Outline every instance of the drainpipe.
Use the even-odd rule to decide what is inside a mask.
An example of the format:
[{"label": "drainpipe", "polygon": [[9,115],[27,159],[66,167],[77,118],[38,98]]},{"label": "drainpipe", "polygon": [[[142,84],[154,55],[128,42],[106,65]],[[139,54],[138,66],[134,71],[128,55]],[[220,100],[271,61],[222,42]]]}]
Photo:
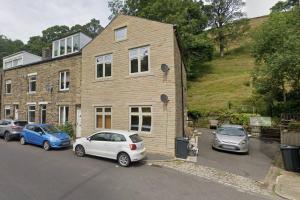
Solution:
[{"label": "drainpipe", "polygon": [[184,121],[185,122],[184,107],[184,90],[183,75],[183,68],[182,59],[181,62],[181,66],[180,64],[181,68],[180,66],[181,74],[181,91],[182,95],[181,93],[182,97],[181,95],[182,99],[182,128],[184,138],[186,136],[185,133],[185,125]]}]

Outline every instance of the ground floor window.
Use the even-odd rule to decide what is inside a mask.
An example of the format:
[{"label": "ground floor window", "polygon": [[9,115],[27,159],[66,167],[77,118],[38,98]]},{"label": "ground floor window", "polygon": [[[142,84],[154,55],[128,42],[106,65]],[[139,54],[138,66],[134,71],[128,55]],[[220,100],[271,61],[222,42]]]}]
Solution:
[{"label": "ground floor window", "polygon": [[98,129],[111,129],[111,121],[112,111],[111,107],[96,107],[95,110],[95,120],[96,124],[95,128]]},{"label": "ground floor window", "polygon": [[130,109],[130,130],[134,131],[143,132],[151,132],[152,126],[152,117],[151,113],[152,109],[151,106],[131,106]]},{"label": "ground floor window", "polygon": [[46,124],[46,105],[40,105],[40,123],[42,124]]},{"label": "ground floor window", "polygon": [[28,108],[28,123],[35,123],[35,118],[36,106],[34,105],[29,105]]},{"label": "ground floor window", "polygon": [[64,124],[69,121],[69,106],[59,106],[59,124]]},{"label": "ground floor window", "polygon": [[10,119],[11,117],[11,107],[9,106],[5,106],[4,113],[5,120],[6,119]]}]

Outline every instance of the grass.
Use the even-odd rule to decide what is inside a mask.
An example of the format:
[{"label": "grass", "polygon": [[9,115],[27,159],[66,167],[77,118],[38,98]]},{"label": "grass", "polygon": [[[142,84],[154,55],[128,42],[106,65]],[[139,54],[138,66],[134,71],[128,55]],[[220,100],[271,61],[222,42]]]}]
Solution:
[{"label": "grass", "polygon": [[[188,83],[189,87],[188,92],[188,106],[189,110],[197,110],[203,112],[213,112],[228,108],[229,101],[233,106],[243,106],[252,95],[251,80],[251,72],[255,66],[254,61],[250,54],[249,47],[250,49],[249,37],[246,37],[235,43],[224,58],[217,57],[210,62],[205,63],[193,70],[195,75]],[[256,18],[250,21],[251,28],[249,33],[259,27],[266,18]]]}]

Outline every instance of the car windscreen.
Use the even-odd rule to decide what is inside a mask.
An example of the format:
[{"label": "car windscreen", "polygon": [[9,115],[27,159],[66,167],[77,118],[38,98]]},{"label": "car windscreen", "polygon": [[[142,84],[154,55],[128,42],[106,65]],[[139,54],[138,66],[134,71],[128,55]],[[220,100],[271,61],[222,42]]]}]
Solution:
[{"label": "car windscreen", "polygon": [[134,134],[129,136],[133,143],[137,143],[142,142],[142,138],[137,134]]},{"label": "car windscreen", "polygon": [[45,132],[50,133],[48,134],[54,133],[61,132],[54,126],[51,125],[47,125],[42,127]]},{"label": "car windscreen", "polygon": [[16,121],[13,123],[17,126],[19,126],[23,127],[27,125],[29,123],[26,121]]},{"label": "car windscreen", "polygon": [[218,134],[226,135],[235,136],[245,136],[245,133],[243,128],[226,127],[225,127],[220,127],[218,130]]}]

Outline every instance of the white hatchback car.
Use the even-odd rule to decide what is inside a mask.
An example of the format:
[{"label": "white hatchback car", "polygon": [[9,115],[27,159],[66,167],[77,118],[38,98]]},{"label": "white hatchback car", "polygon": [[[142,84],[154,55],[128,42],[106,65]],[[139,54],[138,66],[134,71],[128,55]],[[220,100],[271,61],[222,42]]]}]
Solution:
[{"label": "white hatchback car", "polygon": [[144,146],[143,140],[141,139],[139,135],[134,132],[123,131],[119,130],[104,130],[99,132],[95,133],[90,136],[77,139],[73,145],[73,150],[77,156],[81,157],[86,154],[91,155],[113,159],[117,160],[120,165],[125,167],[129,166],[131,162],[135,162],[143,159],[146,155],[146,150]]}]

